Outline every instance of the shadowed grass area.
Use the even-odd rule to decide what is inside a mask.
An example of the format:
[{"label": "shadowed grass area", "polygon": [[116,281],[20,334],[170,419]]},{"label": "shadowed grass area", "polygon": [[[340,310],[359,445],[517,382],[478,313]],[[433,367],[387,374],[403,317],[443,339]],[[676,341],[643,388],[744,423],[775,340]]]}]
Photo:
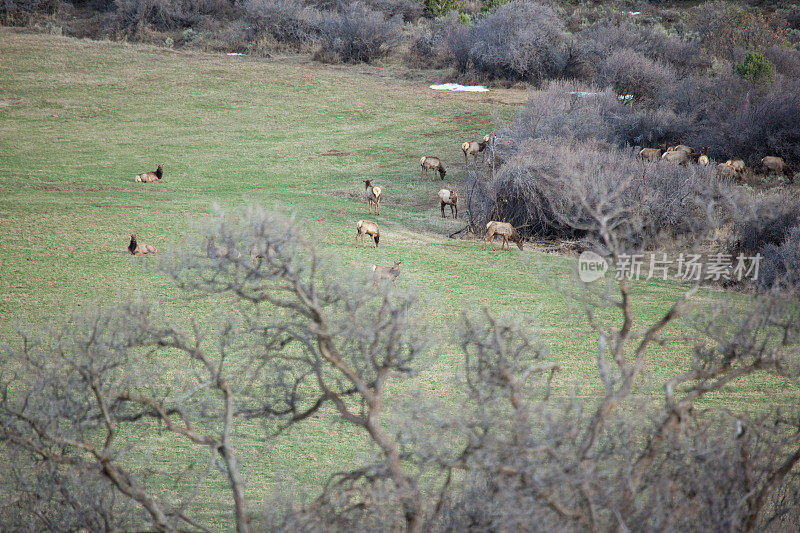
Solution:
[{"label": "shadowed grass area", "polygon": [[[454,404],[459,396],[457,376],[462,357],[449,339],[460,312],[489,306],[494,312],[537,315],[543,341],[562,368],[554,392],[589,397],[603,390],[595,375],[596,342],[577,307],[570,307],[547,277],[570,283],[571,259],[531,251],[483,252],[479,242],[451,240],[445,235],[463,226],[461,221],[441,220],[436,192],[443,184],[458,189],[464,165],[459,143],[489,131],[499,102],[523,102],[521,91],[494,91],[490,96],[429,91],[423,84],[378,78],[359,71],[303,64],[288,58],[272,61],[188,53],[150,47],[33,35],[3,28],[0,33],[0,332],[8,340],[17,324],[36,325],[84,307],[110,304],[135,291],[160,301],[175,318],[208,319],[216,312],[211,302],[186,301],[154,267],[157,258],[132,258],[124,252],[131,232],[164,252],[184,239],[201,243],[199,224],[219,206],[228,210],[255,203],[293,213],[314,236],[320,248],[346,265],[366,269],[374,262],[404,261],[399,285],[417,287],[423,296],[414,314],[445,344],[428,355],[417,378],[391,384],[390,403],[424,392]],[[289,479],[312,494],[330,474],[371,449],[360,435],[327,411],[267,443],[258,424],[243,424],[237,440],[252,502],[260,502],[278,479]],[[653,351],[639,393],[660,400],[663,379],[686,366],[692,355],[687,344],[671,344]],[[659,319],[683,289],[673,282],[641,282],[634,289],[637,328]],[[736,401],[752,405],[799,393],[755,378],[735,384]],[[197,500],[209,515],[225,520],[227,493],[214,477]],[[355,223],[363,217],[379,221],[382,231],[380,249],[355,249]],[[419,157],[437,154],[449,169],[446,182],[419,182]],[[369,216],[361,179],[371,177],[384,191],[381,218]],[[187,451],[164,435],[148,436],[168,450],[159,460],[181,464]],[[134,184],[134,174],[153,169],[164,162],[164,182],[156,184]],[[514,105],[500,106],[500,117],[512,116]],[[163,491],[173,490],[165,479]]]}]

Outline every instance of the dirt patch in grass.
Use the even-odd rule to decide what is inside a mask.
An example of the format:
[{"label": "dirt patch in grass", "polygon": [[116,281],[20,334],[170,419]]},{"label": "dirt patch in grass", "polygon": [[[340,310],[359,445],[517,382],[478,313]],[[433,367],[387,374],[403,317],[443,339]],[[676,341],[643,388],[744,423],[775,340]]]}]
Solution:
[{"label": "dirt patch in grass", "polygon": [[17,105],[23,105],[24,99],[17,97],[0,97],[0,108],[9,107]]}]

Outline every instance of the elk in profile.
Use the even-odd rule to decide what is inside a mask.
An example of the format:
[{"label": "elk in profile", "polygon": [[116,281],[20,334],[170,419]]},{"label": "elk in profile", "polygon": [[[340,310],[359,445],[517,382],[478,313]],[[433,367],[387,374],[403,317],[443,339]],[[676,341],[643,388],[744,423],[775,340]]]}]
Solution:
[{"label": "elk in profile", "polygon": [[482,154],[482,161],[485,161],[485,157],[484,150],[491,140],[491,136],[486,134],[481,142],[475,141],[470,141],[462,143],[462,148],[465,158],[465,168],[468,167],[468,155],[472,155],[474,159],[474,164],[477,168],[477,155],[480,151]]},{"label": "elk in profile", "polygon": [[363,247],[366,247],[364,239],[364,235],[370,235],[372,239],[372,247],[377,249],[380,238],[380,234],[378,226],[375,222],[364,220],[359,220],[357,224],[356,247],[358,247],[358,241],[360,236]]},{"label": "elk in profile", "polygon": [[[422,169],[421,174],[421,180],[428,176],[428,172],[431,168],[434,172],[438,171],[442,180],[443,180],[446,173],[446,171],[440,159],[432,156],[423,156],[420,161]],[[435,177],[431,179],[435,181]]]},{"label": "elk in profile", "polygon": [[661,159],[662,155],[667,149],[667,143],[665,142],[658,146],[661,146],[658,148],[644,148],[639,152],[639,156],[642,161],[649,162],[657,162]]},{"label": "elk in profile", "polygon": [[160,182],[163,175],[163,164],[158,164],[156,171],[152,171],[138,174],[135,178],[135,182],[140,183],[147,183]]},{"label": "elk in profile", "polygon": [[449,205],[451,210],[451,214],[453,218],[457,218],[458,210],[457,204],[458,198],[456,192],[453,190],[446,189],[442,189],[438,192],[438,196],[440,200],[440,206],[441,210],[442,218],[446,218],[445,213],[445,206]]},{"label": "elk in profile", "polygon": [[690,157],[690,153],[682,150],[674,150],[665,152],[662,156],[662,161],[687,165],[689,161]]},{"label": "elk in profile", "polygon": [[483,251],[484,249],[485,251],[487,240],[491,245],[492,250],[495,250],[493,243],[495,236],[501,236],[503,239],[503,243],[501,246],[501,251],[505,245],[510,251],[509,239],[515,243],[520,248],[518,249],[523,250],[523,242],[521,237],[515,228],[509,223],[494,221],[489,221],[486,226],[487,232],[484,241]]},{"label": "elk in profile", "polygon": [[367,198],[369,203],[370,213],[372,213],[373,205],[375,206],[376,215],[380,215],[379,210],[382,189],[379,187],[373,187],[371,183],[372,180],[364,180]]},{"label": "elk in profile", "polygon": [[241,253],[235,249],[230,249],[224,246],[215,245],[215,236],[207,236],[207,257],[211,259],[217,259],[226,258],[236,260],[241,258]]},{"label": "elk in profile", "polygon": [[735,173],[740,174],[745,174],[746,170],[746,165],[742,159],[730,159],[725,162],[725,164],[732,168]]},{"label": "elk in profile", "polygon": [[372,265],[373,279],[373,287],[383,280],[391,281],[392,285],[396,285],[396,280],[400,273],[400,266],[403,261],[395,261],[394,266],[388,266],[376,264]]},{"label": "elk in profile", "polygon": [[765,156],[761,161],[763,169],[768,176],[771,173],[787,175],[791,180],[793,177],[793,172],[781,157],[773,156]]},{"label": "elk in profile", "polygon": [[127,249],[131,255],[138,255],[153,254],[157,253],[156,248],[149,244],[141,243],[137,242],[138,234],[130,234],[130,241]]}]

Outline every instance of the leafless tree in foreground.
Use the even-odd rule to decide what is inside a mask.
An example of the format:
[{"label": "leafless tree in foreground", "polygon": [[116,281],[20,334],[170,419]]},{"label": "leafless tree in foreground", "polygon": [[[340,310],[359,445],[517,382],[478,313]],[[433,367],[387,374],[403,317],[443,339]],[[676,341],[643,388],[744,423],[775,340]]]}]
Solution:
[{"label": "leafless tree in foreground", "polygon": [[[553,394],[564,366],[524,320],[506,321],[486,310],[462,316],[454,341],[464,352],[463,397],[453,406],[419,394],[410,407],[386,396],[387,381],[409,372],[426,343],[407,315],[414,298],[406,294],[373,290],[368,276],[345,275],[328,263],[290,220],[255,210],[234,221],[219,219],[209,231],[220,245],[240,253],[209,258],[198,242],[163,268],[192,299],[226,309],[219,321],[176,327],[151,305],[133,301],[113,312],[98,313],[36,340],[23,335],[21,345],[4,350],[0,379],[0,442],[4,455],[20,461],[0,468],[4,489],[0,518],[15,529],[60,530],[66,524],[93,530],[134,529],[145,525],[160,531],[202,531],[211,529],[197,509],[197,493],[211,478],[222,479],[229,491],[230,520],[238,530],[569,530],[584,531],[783,530],[800,525],[800,411],[795,403],[740,408],[742,401],[718,404],[741,384],[798,387],[800,314],[795,301],[769,296],[703,305],[692,286],[650,324],[639,314],[627,281],[585,286],[575,293],[596,339],[597,396]],[[247,501],[244,487],[248,469],[235,449],[238,424],[243,419],[265,419],[265,438],[294,424],[311,422],[325,403],[372,441],[378,454],[373,464],[355,465],[330,479],[313,501],[297,502],[278,494],[279,512],[262,513]],[[613,258],[637,241],[622,233],[631,225],[606,223],[627,202],[605,194],[603,202],[586,202],[558,215],[599,235]],[[651,364],[665,346],[685,357],[663,384],[663,402],[640,396]],[[167,471],[146,459],[165,451],[144,436],[151,431],[170,438],[158,440],[193,452],[204,461]],[[678,320],[694,328],[691,337],[671,337]],[[171,492],[154,488],[167,475],[182,480]],[[388,400],[398,424],[382,415]],[[25,497],[36,492],[49,500]]]}]

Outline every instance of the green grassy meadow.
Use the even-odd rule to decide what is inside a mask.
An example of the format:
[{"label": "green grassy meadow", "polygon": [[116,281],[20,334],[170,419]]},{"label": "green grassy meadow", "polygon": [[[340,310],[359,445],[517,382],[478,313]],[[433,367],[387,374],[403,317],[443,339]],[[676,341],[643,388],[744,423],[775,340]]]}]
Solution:
[{"label": "green grassy meadow", "polygon": [[[580,314],[542,274],[568,281],[573,259],[534,251],[482,252],[479,241],[447,239],[448,233],[463,226],[462,221],[441,220],[436,192],[443,186],[459,187],[464,163],[459,143],[490,131],[493,113],[509,119],[526,96],[522,90],[496,90],[485,95],[429,91],[426,83],[364,69],[322,66],[284,57],[271,60],[182,52],[139,45],[77,40],[0,28],[0,336],[14,343],[13,329],[64,317],[82,308],[112,304],[135,291],[159,300],[176,316],[202,318],[215,312],[211,305],[186,301],[152,265],[150,258],[133,258],[125,253],[129,233],[138,232],[141,240],[167,251],[185,236],[199,237],[199,225],[216,210],[260,204],[294,214],[323,249],[347,264],[367,268],[375,262],[404,261],[399,285],[417,287],[422,296],[415,316],[446,342],[461,309],[476,310],[485,305],[498,314],[532,314],[541,322],[541,338],[562,368],[555,393],[591,397],[602,389],[595,376],[596,342]],[[270,487],[284,478],[312,494],[333,471],[370,449],[356,432],[327,412],[267,443],[256,425],[237,435],[251,500],[261,502]],[[447,343],[435,353],[428,354],[417,377],[393,384],[389,402],[421,393],[455,403],[460,357],[457,347]],[[658,383],[686,366],[692,355],[687,344],[653,349],[639,394],[661,399]],[[634,307],[643,325],[659,318],[683,289],[673,282],[641,282],[634,286]],[[754,379],[727,388],[743,406],[800,397],[800,391],[786,389],[783,384]],[[383,233],[378,250],[354,248],[355,222],[363,217],[379,221]],[[438,154],[449,170],[445,182],[419,182],[419,157]],[[369,216],[362,180],[369,176],[385,190],[381,217]],[[133,176],[165,163],[162,184],[135,184]],[[213,479],[200,499],[212,503],[226,495]],[[154,435],[170,449],[163,461],[181,461],[181,447],[167,443],[169,435]],[[228,510],[210,505],[207,512],[223,517]],[[730,402],[719,395],[708,402]]]}]

